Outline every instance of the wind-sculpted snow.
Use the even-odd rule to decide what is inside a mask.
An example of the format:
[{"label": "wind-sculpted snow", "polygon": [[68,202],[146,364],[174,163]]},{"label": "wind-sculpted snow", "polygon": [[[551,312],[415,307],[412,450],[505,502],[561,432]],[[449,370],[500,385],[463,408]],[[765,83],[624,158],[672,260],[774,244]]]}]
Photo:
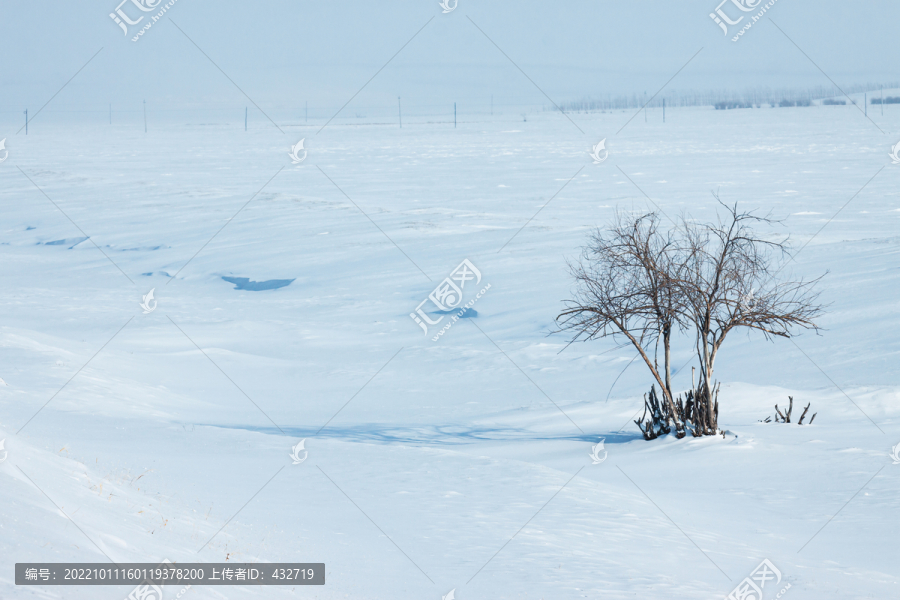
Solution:
[{"label": "wind-sculpted snow", "polygon": [[[314,590],[317,598],[484,598],[723,598],[765,558],[779,568],[787,599],[898,597],[895,543],[900,535],[900,473],[890,454],[900,442],[899,310],[900,172],[888,156],[900,128],[900,109],[885,106],[884,136],[851,106],[738,110],[668,109],[665,126],[653,111],[614,135],[631,113],[576,115],[584,137],[557,113],[477,123],[325,128],[302,164],[290,164],[291,145],[314,138],[310,127],[243,131],[243,127],[187,126],[150,132],[125,126],[30,132],[0,168],[6,199],[0,206],[0,378],[0,437],[6,457],[0,464],[0,554],[11,561],[108,561],[189,561],[315,561],[327,564],[326,586]],[[640,212],[656,205],[667,216],[712,219],[717,205],[711,193],[786,220],[772,235],[790,235],[800,251],[787,268],[799,277],[825,276],[822,300],[830,305],[820,334],[770,342],[755,334],[731,337],[716,363],[724,437],[643,440],[634,424],[651,381],[632,351],[611,341],[573,344],[550,332],[571,286],[564,261],[577,255],[589,229],[607,222],[616,208]],[[491,291],[434,343],[409,316],[465,258],[478,269]],[[300,590],[194,587],[186,598],[298,598]],[[759,423],[789,397],[818,413],[813,425]],[[675,391],[690,389],[693,340],[685,335],[673,341]],[[49,587],[43,598],[97,599],[91,587]],[[8,570],[0,572],[0,598],[25,597]],[[72,220],[60,213],[14,166],[18,165]],[[64,170],[47,159],[70,147]]]}]

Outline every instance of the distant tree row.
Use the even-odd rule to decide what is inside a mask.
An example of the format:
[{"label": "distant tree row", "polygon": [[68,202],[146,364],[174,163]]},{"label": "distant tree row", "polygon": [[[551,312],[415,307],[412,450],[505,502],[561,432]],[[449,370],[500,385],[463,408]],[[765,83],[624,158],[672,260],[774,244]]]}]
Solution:
[{"label": "distant tree row", "polygon": [[[689,106],[715,106],[720,103],[737,103],[744,107],[779,106],[781,102],[806,102],[798,106],[809,106],[815,101],[820,101],[824,104],[830,104],[824,100],[842,98],[846,100],[845,94],[876,93],[880,91],[900,88],[900,82],[885,82],[848,85],[842,85],[840,90],[834,86],[816,86],[803,89],[776,89],[765,87],[731,91],[727,90],[700,91],[682,90],[672,90],[651,98],[648,94],[601,94],[561,103],[557,106],[565,112],[591,112],[605,110],[634,109],[645,107],[656,108],[661,106],[664,99],[668,107]],[[884,97],[884,104],[900,102],[900,98]],[[881,104],[881,96],[872,99],[872,104]],[[546,107],[547,110],[558,110],[556,106]]]}]

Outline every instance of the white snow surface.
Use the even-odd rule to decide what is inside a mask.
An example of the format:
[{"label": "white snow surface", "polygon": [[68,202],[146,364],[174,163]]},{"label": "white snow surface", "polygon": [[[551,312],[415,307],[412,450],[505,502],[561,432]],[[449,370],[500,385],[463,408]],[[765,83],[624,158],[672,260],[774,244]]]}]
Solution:
[{"label": "white snow surface", "polygon": [[[115,562],[325,562],[325,587],[192,587],[181,598],[440,598],[454,588],[456,598],[723,598],[765,558],[782,572],[783,598],[900,598],[896,541],[900,536],[900,467],[888,456],[900,440],[900,308],[900,168],[887,157],[900,129],[900,107],[889,106],[875,127],[853,107],[732,110],[675,109],[636,118],[616,134],[633,112],[571,115],[585,135],[558,113],[458,125],[347,126],[241,129],[227,124],[160,126],[144,131],[105,124],[43,131],[39,120],[6,143],[11,157],[0,166],[0,312],[0,431],[8,456],[0,465],[0,598],[125,598],[129,587],[15,587],[12,563],[46,561]],[[609,340],[572,344],[551,330],[572,285],[565,269],[592,227],[606,224],[615,211],[653,208],[645,193],[668,215],[713,219],[716,189],[724,201],[785,219],[773,235],[790,234],[800,252],[788,270],[794,277],[823,275],[824,331],[773,343],[743,332],[732,333],[717,363],[723,437],[643,440],[632,421],[651,382],[639,361],[614,382],[635,354]],[[408,316],[464,258],[476,265],[490,289],[475,305],[477,316],[461,319],[435,343]],[[789,397],[818,414],[813,425],[760,423]],[[222,276],[294,282],[265,292],[238,290]],[[595,165],[587,152],[605,136],[610,159]],[[303,137],[309,156],[294,166],[286,154]],[[677,340],[676,367],[691,359],[690,338]],[[304,438],[308,460],[292,465],[289,449]],[[592,465],[591,446],[605,438],[606,461]],[[146,315],[138,303],[152,288],[159,306]],[[690,362],[674,379],[679,390],[690,387]]]}]

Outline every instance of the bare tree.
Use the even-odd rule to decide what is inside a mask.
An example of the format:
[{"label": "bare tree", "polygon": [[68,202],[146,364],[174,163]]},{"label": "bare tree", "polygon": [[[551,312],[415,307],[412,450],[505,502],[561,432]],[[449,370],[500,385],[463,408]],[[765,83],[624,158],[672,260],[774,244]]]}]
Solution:
[{"label": "bare tree", "polygon": [[[694,436],[718,434],[718,387],[713,381],[715,361],[728,333],[739,327],[761,331],[766,338],[791,337],[796,329],[819,329],[814,320],[823,312],[815,288],[820,279],[792,281],[778,278],[789,260],[787,243],[770,241],[757,235],[752,227],[771,225],[775,221],[723,205],[727,214],[713,223],[698,223],[683,217],[679,230],[661,231],[659,215],[653,212],[635,216],[619,212],[610,227],[592,232],[578,262],[569,262],[569,270],[576,282],[574,297],[557,317],[559,330],[573,332],[572,342],[608,337],[625,338],[637,351],[662,391],[659,399],[654,388],[644,397],[645,414],[636,422],[647,440],[669,433],[673,423],[679,438],[689,429]],[[671,344],[673,333],[694,328],[700,369],[700,383],[676,402],[671,385]],[[658,359],[660,343],[663,355],[662,367]]]},{"label": "bare tree", "polygon": [[[677,260],[685,255],[671,233],[661,232],[659,215],[651,212],[634,217],[618,211],[614,223],[604,231],[594,230],[577,263],[569,263],[569,270],[576,282],[574,298],[565,302],[566,308],[557,318],[560,330],[574,332],[572,340],[589,340],[607,337],[624,338],[634,346],[662,390],[663,410],[653,409],[654,423],[660,423],[664,433],[668,433],[669,421],[674,423],[678,437],[684,437],[684,425],[674,404],[671,383],[671,336],[676,329],[684,327],[686,308],[675,284],[685,278],[684,265]],[[658,353],[660,342],[663,347],[663,367],[659,366]]]},{"label": "bare tree", "polygon": [[716,359],[727,335],[739,326],[761,331],[766,338],[791,337],[795,328],[819,330],[814,320],[824,309],[817,302],[819,294],[814,287],[822,277],[809,281],[778,280],[778,276],[789,260],[788,247],[784,242],[775,242],[758,237],[753,227],[772,225],[773,220],[726,206],[720,202],[727,212],[714,223],[702,224],[683,219],[683,231],[685,255],[677,288],[686,310],[685,315],[696,329],[697,354],[700,364],[700,384],[694,392],[694,411],[700,408],[702,418],[693,422],[700,431],[693,434],[715,434],[717,429],[718,402],[714,398],[713,372]]}]

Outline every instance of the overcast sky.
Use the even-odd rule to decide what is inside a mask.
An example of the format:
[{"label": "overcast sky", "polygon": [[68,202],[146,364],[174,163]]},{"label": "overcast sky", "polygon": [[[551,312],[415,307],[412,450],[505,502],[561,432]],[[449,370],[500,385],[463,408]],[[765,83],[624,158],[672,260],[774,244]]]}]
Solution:
[{"label": "overcast sky", "polygon": [[[121,8],[133,20],[144,14],[143,22],[129,27],[127,37],[110,16],[119,0],[50,1],[4,0],[0,5],[0,33],[5,53],[0,72],[0,108],[4,122],[27,107],[36,110],[99,51],[46,110],[104,109],[107,105],[138,107],[143,99],[155,106],[243,107],[248,102],[229,78],[263,108],[340,107],[397,52],[396,56],[353,101],[347,110],[393,104],[400,95],[412,106],[453,102],[487,104],[492,93],[498,104],[548,104],[547,100],[509,60],[513,61],[556,102],[623,93],[654,93],[700,51],[668,85],[669,90],[739,90],[758,86],[800,88],[830,83],[803,52],[838,84],[900,80],[896,33],[900,4],[894,1],[856,2],[780,0],[737,42],[725,35],[710,17],[718,0],[641,1],[574,0],[560,3],[530,0],[459,1],[457,9],[443,15],[437,0],[315,2],[308,0],[179,0],[135,43],[130,39],[157,11],[143,13],[129,0]],[[721,9],[733,19],[744,14],[743,26],[756,11],[743,13],[729,0]]]}]

